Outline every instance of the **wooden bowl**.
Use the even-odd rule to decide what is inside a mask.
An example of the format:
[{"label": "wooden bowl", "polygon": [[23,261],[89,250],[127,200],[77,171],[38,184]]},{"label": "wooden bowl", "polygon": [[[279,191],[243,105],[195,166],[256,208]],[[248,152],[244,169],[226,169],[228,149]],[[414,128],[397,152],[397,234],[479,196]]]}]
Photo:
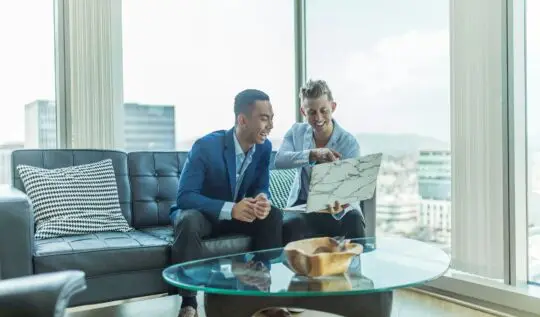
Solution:
[{"label": "wooden bowl", "polygon": [[359,244],[349,243],[345,244],[345,251],[339,250],[336,240],[328,237],[314,238],[295,241],[287,244],[284,249],[290,267],[296,274],[305,276],[314,277],[342,274],[348,271],[349,266],[353,257],[363,252],[363,246]]},{"label": "wooden bowl", "polygon": [[323,276],[316,278],[307,277],[301,276],[297,276],[293,277],[288,287],[288,291],[294,292],[298,292],[302,291],[305,292],[310,291],[325,292],[329,292],[348,291],[352,289],[352,284],[348,275],[346,274],[327,276]]}]

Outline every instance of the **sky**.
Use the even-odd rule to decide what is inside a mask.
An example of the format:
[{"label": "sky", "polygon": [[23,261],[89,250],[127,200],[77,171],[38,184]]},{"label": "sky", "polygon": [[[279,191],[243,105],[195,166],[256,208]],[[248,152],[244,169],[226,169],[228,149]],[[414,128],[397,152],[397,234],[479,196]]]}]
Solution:
[{"label": "sky", "polygon": [[[124,101],[148,104],[172,104],[176,106],[177,140],[192,139],[213,130],[229,128],[233,123],[232,106],[234,95],[244,88],[260,88],[270,95],[275,111],[275,127],[271,137],[280,138],[295,121],[294,60],[293,8],[291,0],[202,0],[197,2],[185,0],[124,0],[122,17],[123,43]],[[307,8],[307,61],[308,77],[326,79],[334,93],[338,106],[335,116],[344,127],[354,133],[415,133],[448,141],[450,137],[449,8],[447,0],[378,0],[309,0]],[[9,45],[0,50],[0,86],[2,90],[0,125],[0,143],[24,140],[24,105],[36,99],[54,99],[54,37],[52,0],[21,0],[0,3],[0,39]],[[528,76],[529,87],[534,87],[540,80],[540,26],[538,19],[528,18],[529,69]],[[540,117],[540,91],[528,88],[529,118]],[[540,0],[528,0],[528,13],[540,14]],[[540,127],[529,124],[529,134],[539,135]]]},{"label": "sky", "polygon": [[2,1],[0,5],[0,40],[3,44],[0,50],[0,112],[0,144],[8,142],[24,141],[24,105],[38,98],[55,100],[54,55],[54,27],[53,0],[19,0],[17,1]]}]

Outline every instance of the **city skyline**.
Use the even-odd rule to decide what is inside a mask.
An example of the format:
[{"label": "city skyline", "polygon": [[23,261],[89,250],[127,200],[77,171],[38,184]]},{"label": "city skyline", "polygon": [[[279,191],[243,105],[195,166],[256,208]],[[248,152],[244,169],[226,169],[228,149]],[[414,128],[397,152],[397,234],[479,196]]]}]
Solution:
[{"label": "city skyline", "polygon": [[[129,1],[123,2],[124,72],[124,101],[148,104],[177,104],[178,138],[192,138],[210,130],[232,126],[232,99],[239,89],[255,86],[269,91],[275,105],[276,121],[275,135],[283,135],[295,120],[294,61],[292,6],[289,1],[205,1],[195,6],[176,1],[157,1],[149,11],[147,2]],[[388,0],[379,3],[344,1],[338,6],[316,0],[309,3],[307,15],[308,77],[327,79],[338,102],[336,117],[343,126],[354,133],[409,133],[435,137],[443,141],[449,142],[449,10],[447,1],[414,0],[407,6]],[[34,99],[55,99],[54,70],[54,38],[52,1],[23,0],[13,3],[0,14],[0,32],[5,40],[18,44],[0,53],[0,65],[7,75],[0,78],[0,85],[12,87],[4,95],[2,110],[12,112],[0,119],[0,144],[24,140],[23,105]],[[530,87],[540,81],[540,41],[528,41],[528,80]],[[261,54],[235,53],[249,48],[240,42],[257,34],[269,34]],[[529,89],[529,117],[540,116],[539,94]],[[194,113],[189,116],[205,118],[205,110],[211,110],[212,115],[206,127],[186,119],[186,106]],[[529,38],[533,39],[540,26],[539,20],[528,19]],[[239,8],[255,17],[242,22],[232,19]],[[236,63],[230,61],[240,61],[241,65],[261,64],[261,71],[251,75],[251,67],[230,68]],[[217,47],[224,54],[208,65],[196,60],[212,60],[209,55]],[[200,101],[207,87],[218,88],[212,99]],[[539,1],[529,1],[528,12],[540,12]],[[538,138],[540,127],[529,125],[529,136]],[[386,21],[376,32],[363,26],[379,22]],[[34,23],[22,23],[17,14],[23,14]],[[413,7],[429,9],[433,14],[426,16]],[[257,22],[259,26],[246,30],[245,25]],[[235,81],[225,82],[231,73],[235,73]],[[194,34],[180,31],[185,29],[195,30]],[[28,3],[37,10],[28,12]],[[362,41],[348,41],[349,38],[362,38]],[[390,3],[396,10],[385,10]],[[223,25],[216,31],[211,25]],[[11,32],[12,26],[17,26],[17,32]],[[322,62],[330,57],[333,63]],[[183,87],[192,92],[181,92]],[[276,25],[275,20],[286,21]],[[168,36],[177,33],[177,39]],[[12,63],[23,59],[25,63]],[[39,46],[39,56],[34,50]],[[150,20],[155,23],[139,23]],[[222,118],[230,118],[229,124]],[[24,42],[16,40],[26,38]]]}]

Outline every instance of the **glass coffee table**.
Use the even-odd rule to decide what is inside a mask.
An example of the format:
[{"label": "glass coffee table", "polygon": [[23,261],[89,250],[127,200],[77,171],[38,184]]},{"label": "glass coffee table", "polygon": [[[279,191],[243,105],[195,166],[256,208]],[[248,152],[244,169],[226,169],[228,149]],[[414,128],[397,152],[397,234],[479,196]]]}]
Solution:
[{"label": "glass coffee table", "polygon": [[177,288],[205,292],[205,311],[207,317],[227,316],[248,317],[267,307],[293,307],[327,312],[349,317],[364,316],[391,316],[393,290],[420,285],[438,278],[448,270],[450,263],[450,257],[440,249],[424,242],[402,238],[367,238],[350,240],[364,245],[364,252],[353,259],[347,273],[341,275],[312,278],[297,275],[289,267],[283,249],[276,249],[225,256],[182,263],[168,267],[162,272],[166,282]]}]

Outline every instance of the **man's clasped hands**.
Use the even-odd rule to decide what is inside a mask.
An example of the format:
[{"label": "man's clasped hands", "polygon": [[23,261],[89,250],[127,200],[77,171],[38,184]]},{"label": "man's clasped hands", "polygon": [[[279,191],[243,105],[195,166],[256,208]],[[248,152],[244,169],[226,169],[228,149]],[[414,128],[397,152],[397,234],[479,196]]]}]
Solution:
[{"label": "man's clasped hands", "polygon": [[232,210],[232,218],[240,221],[247,222],[252,222],[256,219],[265,219],[268,215],[271,208],[271,204],[267,197],[265,193],[260,193],[254,198],[247,197],[243,199],[239,202],[235,204]]}]

